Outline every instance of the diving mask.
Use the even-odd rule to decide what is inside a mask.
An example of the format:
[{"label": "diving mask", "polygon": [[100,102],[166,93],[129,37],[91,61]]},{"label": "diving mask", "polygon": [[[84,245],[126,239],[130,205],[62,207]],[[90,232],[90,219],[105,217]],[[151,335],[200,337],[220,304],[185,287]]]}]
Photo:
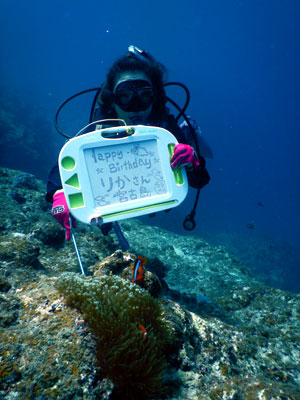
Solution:
[{"label": "diving mask", "polygon": [[124,80],[118,84],[114,91],[114,101],[123,111],[128,112],[135,112],[144,111],[150,107],[154,100],[154,93],[152,85],[148,81],[140,79]]}]

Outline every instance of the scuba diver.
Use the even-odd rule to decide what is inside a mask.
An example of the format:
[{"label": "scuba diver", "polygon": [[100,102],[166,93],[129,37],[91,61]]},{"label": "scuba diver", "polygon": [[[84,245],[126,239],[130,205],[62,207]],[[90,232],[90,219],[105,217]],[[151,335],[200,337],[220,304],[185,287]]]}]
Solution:
[{"label": "scuba diver", "polygon": [[[179,143],[175,146],[171,164],[171,168],[186,167],[188,182],[191,187],[198,189],[198,196],[201,188],[208,184],[210,177],[205,166],[205,160],[196,141],[195,148],[189,144],[183,129],[177,123],[180,116],[185,116],[184,111],[179,108],[180,112],[176,119],[165,105],[169,99],[166,94],[163,78],[166,71],[165,67],[154,59],[150,54],[134,46],[129,46],[127,54],[120,58],[112,65],[107,74],[105,83],[97,91],[91,111],[90,122],[100,121],[96,124],[90,124],[84,133],[103,128],[108,126],[99,125],[102,120],[123,120],[128,125],[145,125],[161,127],[171,132],[176,138]],[[54,165],[49,175],[46,196],[47,201],[53,203],[51,213],[54,218],[66,229],[66,239],[70,240],[70,224],[69,211],[61,183],[58,165]],[[194,219],[197,198],[192,212],[186,219],[186,229],[192,230],[195,224]],[[101,225],[102,234],[108,234],[111,228],[111,223]],[[189,119],[185,118],[185,128],[193,129]],[[62,132],[58,126],[56,117],[56,128],[66,137],[70,138]],[[110,126],[116,126],[119,122],[111,121]],[[58,113],[62,107],[70,98],[59,108]],[[187,226],[192,223],[190,228]],[[176,106],[175,102],[171,103]]]}]

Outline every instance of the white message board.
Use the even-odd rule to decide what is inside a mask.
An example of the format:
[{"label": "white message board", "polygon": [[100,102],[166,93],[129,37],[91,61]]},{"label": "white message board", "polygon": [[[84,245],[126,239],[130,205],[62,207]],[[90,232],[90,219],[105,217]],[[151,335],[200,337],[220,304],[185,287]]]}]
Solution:
[{"label": "white message board", "polygon": [[59,158],[59,166],[61,178],[68,205],[73,216],[85,223],[90,223],[95,217],[102,222],[109,222],[163,210],[179,205],[185,198],[188,188],[185,170],[181,168],[173,170],[170,165],[170,158],[177,140],[170,132],[162,128],[143,126],[134,126],[130,127],[120,127],[98,130],[72,139],[62,148]]},{"label": "white message board", "polygon": [[114,145],[89,149],[84,151],[86,162],[96,207],[100,207],[142,199],[149,198],[167,193],[166,179],[158,152],[157,142],[153,139],[146,142],[136,142],[124,144],[116,150]]}]

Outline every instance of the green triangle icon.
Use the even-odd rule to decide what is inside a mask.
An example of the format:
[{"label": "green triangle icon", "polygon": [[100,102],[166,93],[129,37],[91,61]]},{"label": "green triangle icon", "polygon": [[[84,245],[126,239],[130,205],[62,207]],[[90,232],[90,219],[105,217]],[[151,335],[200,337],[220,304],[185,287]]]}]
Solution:
[{"label": "green triangle icon", "polygon": [[79,175],[76,174],[72,175],[66,182],[65,180],[65,184],[66,184],[70,186],[75,187],[75,188],[80,189],[80,185],[79,181],[78,176]]}]

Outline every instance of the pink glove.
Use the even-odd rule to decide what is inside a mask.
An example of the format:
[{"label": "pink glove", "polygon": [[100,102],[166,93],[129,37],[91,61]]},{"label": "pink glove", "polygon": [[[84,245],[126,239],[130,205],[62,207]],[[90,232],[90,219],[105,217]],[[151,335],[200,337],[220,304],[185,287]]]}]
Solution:
[{"label": "pink glove", "polygon": [[200,163],[196,154],[196,153],[192,147],[186,144],[178,143],[174,148],[174,152],[173,156],[171,160],[172,164],[171,165],[172,168],[181,167],[185,166],[186,167],[195,169],[196,168],[200,166]]},{"label": "pink glove", "polygon": [[[64,193],[64,192],[61,191],[54,194],[53,199],[53,203],[51,213],[54,218],[65,228],[66,228],[66,240],[70,240],[70,228],[69,213],[69,209],[67,205],[66,200]],[[72,216],[72,224],[75,228],[76,225],[75,220]]]}]

